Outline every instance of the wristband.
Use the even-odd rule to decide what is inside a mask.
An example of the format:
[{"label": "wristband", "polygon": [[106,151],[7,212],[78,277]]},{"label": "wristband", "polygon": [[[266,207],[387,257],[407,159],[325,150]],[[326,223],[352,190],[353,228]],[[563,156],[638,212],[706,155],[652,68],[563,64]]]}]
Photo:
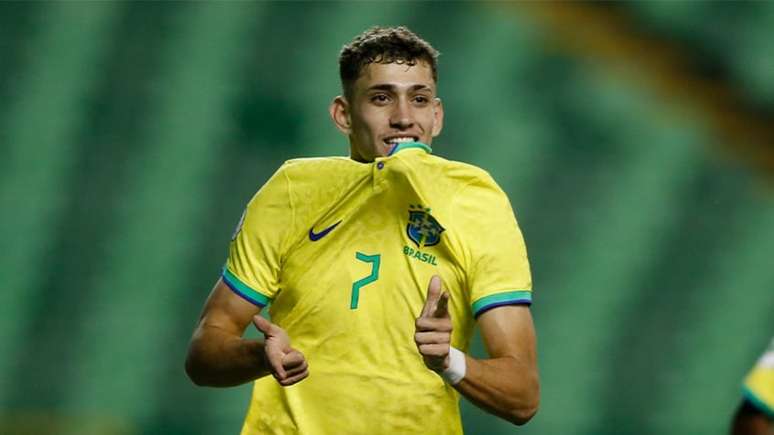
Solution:
[{"label": "wristband", "polygon": [[466,373],[466,364],[465,355],[462,351],[450,346],[449,355],[449,366],[441,374],[442,378],[448,383],[452,385],[458,384],[464,377]]}]

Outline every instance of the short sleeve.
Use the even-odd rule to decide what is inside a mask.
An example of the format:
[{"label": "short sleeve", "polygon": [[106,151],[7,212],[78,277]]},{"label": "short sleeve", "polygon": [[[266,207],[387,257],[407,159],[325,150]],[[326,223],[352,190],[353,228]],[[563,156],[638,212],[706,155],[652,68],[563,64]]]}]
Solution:
[{"label": "short sleeve", "polygon": [[259,306],[265,306],[274,298],[279,290],[280,270],[285,242],[293,222],[293,208],[290,199],[290,182],[281,167],[255,195],[248,204],[233,237],[229,247],[229,254],[222,276],[224,283],[236,293],[248,301]]},{"label": "short sleeve", "polygon": [[517,223],[509,201],[506,195],[489,175],[485,173],[461,189],[455,196],[453,207],[453,220],[455,227],[460,229],[467,266],[467,276],[472,312],[476,318],[485,311],[500,306],[508,305],[531,304],[532,298],[532,282],[524,239]]},{"label": "short sleeve", "polygon": [[774,340],[772,340],[770,347],[758,361],[754,367],[745,379],[743,389],[745,399],[765,414],[774,420]]}]

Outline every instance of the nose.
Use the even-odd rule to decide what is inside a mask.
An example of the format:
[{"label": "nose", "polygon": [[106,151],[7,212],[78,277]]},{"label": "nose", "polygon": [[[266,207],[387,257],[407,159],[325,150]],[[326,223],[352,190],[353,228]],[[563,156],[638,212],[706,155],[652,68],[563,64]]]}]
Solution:
[{"label": "nose", "polygon": [[413,115],[409,102],[401,98],[395,106],[390,118],[390,127],[402,130],[408,129],[414,125]]}]

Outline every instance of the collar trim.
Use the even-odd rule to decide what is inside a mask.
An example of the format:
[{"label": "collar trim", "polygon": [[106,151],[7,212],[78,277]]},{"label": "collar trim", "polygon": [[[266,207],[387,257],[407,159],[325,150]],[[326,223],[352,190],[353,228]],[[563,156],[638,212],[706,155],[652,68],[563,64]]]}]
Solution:
[{"label": "collar trim", "polygon": [[419,148],[423,150],[428,153],[432,153],[431,147],[423,143],[419,142],[408,142],[406,143],[400,143],[396,146],[393,149],[387,156],[391,156],[402,150],[413,148]]}]

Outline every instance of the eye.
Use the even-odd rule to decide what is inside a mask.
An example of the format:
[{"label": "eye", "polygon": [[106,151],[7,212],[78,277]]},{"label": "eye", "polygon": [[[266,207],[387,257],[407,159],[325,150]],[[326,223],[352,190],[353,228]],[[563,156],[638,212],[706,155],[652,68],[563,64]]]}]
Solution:
[{"label": "eye", "polygon": [[371,96],[370,101],[377,104],[385,104],[389,102],[389,96],[385,94],[375,94]]},{"label": "eye", "polygon": [[429,103],[430,99],[427,97],[422,95],[418,95],[414,97],[414,101],[419,104],[422,105]]}]

